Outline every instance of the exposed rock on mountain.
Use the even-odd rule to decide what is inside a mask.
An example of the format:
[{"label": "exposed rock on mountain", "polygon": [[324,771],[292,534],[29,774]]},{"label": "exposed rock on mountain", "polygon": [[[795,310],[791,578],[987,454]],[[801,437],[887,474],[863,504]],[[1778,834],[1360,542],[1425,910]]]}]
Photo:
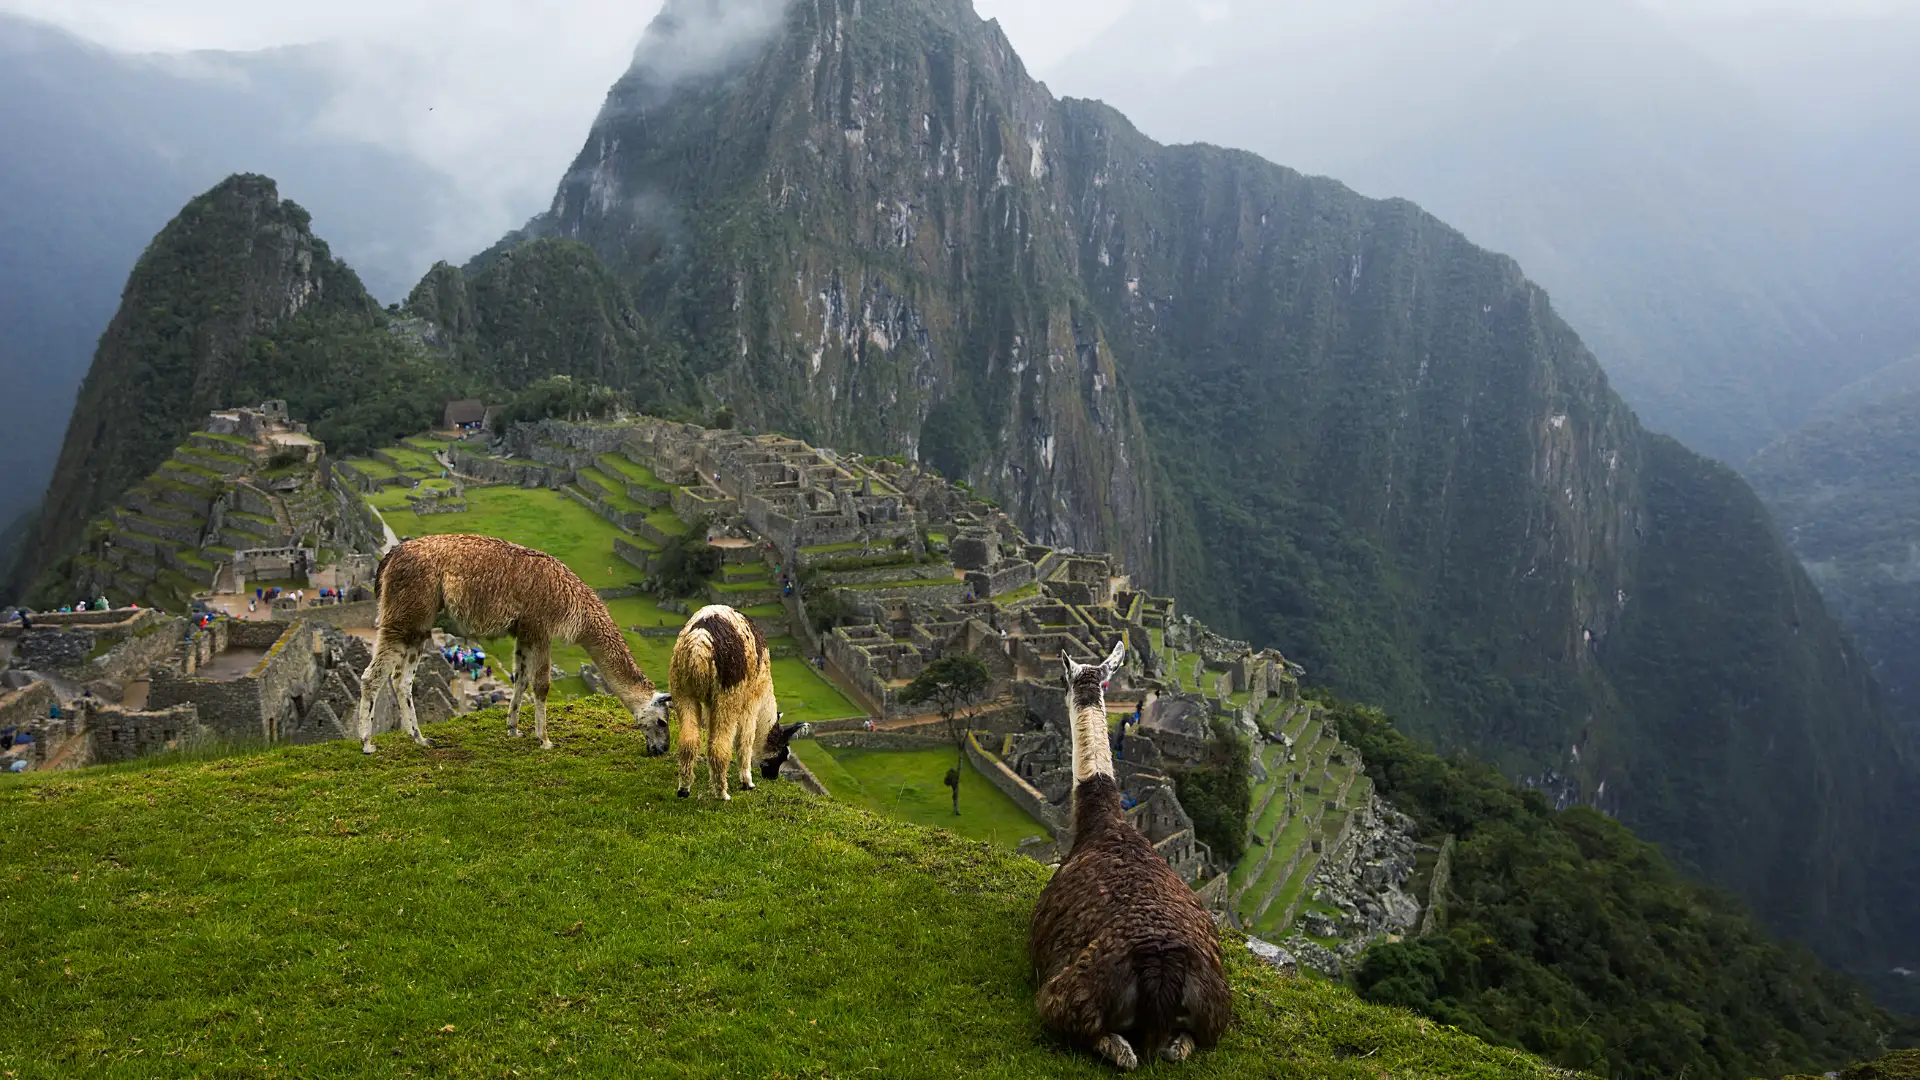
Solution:
[{"label": "exposed rock on mountain", "polygon": [[[482,268],[525,238],[560,237],[591,245],[664,339],[683,345],[690,373],[750,424],[868,451],[914,454],[994,495],[1043,541],[1123,550],[1131,568],[1231,633],[1279,646],[1349,694],[1387,703],[1413,728],[1622,816],[1710,879],[1736,889],[1777,926],[1844,958],[1883,957],[1913,947],[1894,912],[1913,857],[1870,841],[1909,785],[1869,679],[1740,480],[1644,433],[1577,338],[1520,270],[1405,202],[1375,202],[1238,152],[1156,145],[1107,107],[1053,98],[963,0],[806,0],[769,21],[763,4],[670,2],[608,102],[549,211],[477,262]],[[1819,793],[1819,815],[1777,797],[1785,789]],[[685,53],[711,62],[660,67],[656,58]],[[1727,739],[1701,738],[1703,714]]]}]

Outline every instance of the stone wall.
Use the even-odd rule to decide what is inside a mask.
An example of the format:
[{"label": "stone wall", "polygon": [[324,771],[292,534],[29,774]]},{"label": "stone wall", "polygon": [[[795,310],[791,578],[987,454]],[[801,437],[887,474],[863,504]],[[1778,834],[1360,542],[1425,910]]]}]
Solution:
[{"label": "stone wall", "polygon": [[274,610],[274,619],[284,625],[285,621],[301,619],[323,625],[339,628],[369,628],[376,625],[378,602],[374,600],[360,601],[309,607],[290,611]]},{"label": "stone wall", "polygon": [[35,680],[22,688],[0,692],[0,729],[8,728],[33,729],[43,724],[48,718],[49,707],[53,704],[55,697],[53,690],[47,683]]},{"label": "stone wall", "polygon": [[115,645],[105,654],[90,661],[79,676],[97,695],[117,700],[127,682],[146,677],[151,668],[171,656],[178,647],[187,627],[187,619],[176,617],[153,621],[133,635]]},{"label": "stone wall", "polygon": [[980,746],[977,736],[970,734],[965,744],[966,753],[978,771],[1031,816],[1047,828],[1057,840],[1065,835],[1069,825],[1067,813],[1060,807],[1048,802],[1039,790],[1018,776],[998,757],[988,752]]},{"label": "stone wall", "polygon": [[977,596],[987,598],[1014,592],[1030,584],[1035,580],[1033,564],[1022,560],[999,563],[990,570],[974,570],[966,572],[966,580],[973,588]]},{"label": "stone wall", "polygon": [[90,744],[90,758],[95,764],[129,760],[162,750],[189,747],[204,741],[211,733],[199,720],[197,707],[191,703],[160,710],[132,711],[115,706],[97,705],[83,711],[83,721]]},{"label": "stone wall", "polygon": [[904,581],[945,581],[954,582],[952,565],[942,562],[929,563],[912,563],[837,571],[820,571],[817,576],[820,583],[826,586],[852,586]]},{"label": "stone wall", "polygon": [[940,749],[953,749],[952,741],[942,736],[880,731],[871,732],[857,729],[830,731],[815,736],[821,746],[833,749],[911,750]]}]

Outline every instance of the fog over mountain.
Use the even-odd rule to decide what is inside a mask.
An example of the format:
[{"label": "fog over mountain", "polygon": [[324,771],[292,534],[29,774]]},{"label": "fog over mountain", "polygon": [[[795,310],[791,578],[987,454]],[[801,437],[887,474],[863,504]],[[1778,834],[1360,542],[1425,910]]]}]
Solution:
[{"label": "fog over mountain", "polygon": [[[1734,3],[1729,0],[1472,0],[1440,6],[1405,0],[1051,0],[1046,4],[980,0],[1028,65],[1059,95],[1102,98],[1160,140],[1217,142],[1341,180],[1368,195],[1409,197],[1486,245],[1513,255],[1546,288],[1648,424],[1735,465],[1804,422],[1829,395],[1920,349],[1920,198],[1909,179],[1920,164],[1920,80],[1905,59],[1920,51],[1920,7],[1912,1]],[[0,9],[66,29],[8,19],[0,117],[11,152],[0,166],[0,250],[5,251],[0,374],[25,389],[23,437],[8,442],[0,517],[9,517],[37,496],[68,401],[133,255],[184,197],[237,169],[275,174],[384,300],[394,300],[435,259],[463,260],[539,211],[659,4],[588,0],[541,8],[504,1],[259,5],[230,0],[3,0]]]},{"label": "fog over mountain", "polygon": [[1510,253],[1545,286],[1649,424],[1734,465],[1802,422],[1825,395],[1910,353],[1920,340],[1920,311],[1905,301],[1920,280],[1913,241],[1920,222],[1908,177],[1920,151],[1911,58],[1920,46],[1920,21],[1911,5],[1639,5],[1626,0],[1576,0],[1548,5],[1512,0],[1474,0],[1442,7],[1398,0],[1349,3],[1139,3],[1048,73],[1055,91],[1107,99],[1158,138],[1218,142],[1340,179],[1369,195],[1409,197],[1490,247]]}]

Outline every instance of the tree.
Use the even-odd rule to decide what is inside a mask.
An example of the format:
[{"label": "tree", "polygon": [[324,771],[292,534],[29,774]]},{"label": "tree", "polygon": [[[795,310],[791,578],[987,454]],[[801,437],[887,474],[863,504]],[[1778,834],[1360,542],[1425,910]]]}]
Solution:
[{"label": "tree", "polygon": [[956,766],[947,774],[946,782],[952,791],[954,814],[959,815],[959,780],[964,761],[964,742],[968,735],[972,709],[991,685],[991,674],[981,661],[971,656],[948,656],[930,663],[900,694],[900,701],[907,705],[932,704],[941,716],[948,734],[956,746]]}]

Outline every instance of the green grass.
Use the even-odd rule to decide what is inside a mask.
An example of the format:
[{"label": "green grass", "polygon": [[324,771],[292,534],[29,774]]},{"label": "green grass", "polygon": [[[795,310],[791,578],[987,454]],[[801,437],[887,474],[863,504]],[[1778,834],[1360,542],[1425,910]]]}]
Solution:
[{"label": "green grass", "polygon": [[713,582],[715,590],[724,594],[735,594],[761,592],[774,589],[774,585],[769,578],[763,577],[756,580],[734,580]]},{"label": "green grass", "polygon": [[673,491],[673,486],[663,481],[648,467],[630,461],[618,454],[602,454],[597,459],[597,463],[602,470],[622,477],[636,486],[658,491]]},{"label": "green grass", "polygon": [[[495,536],[542,550],[562,560],[594,588],[622,587],[640,576],[640,572],[612,555],[613,540],[624,535],[618,527],[556,491],[508,487],[477,487],[466,490],[466,513],[418,516],[405,513],[405,495],[399,495],[401,513],[388,521],[402,535],[473,533]],[[371,500],[384,511],[388,508],[381,497]]]},{"label": "green grass", "polygon": [[770,602],[741,609],[741,613],[750,618],[783,618],[786,614],[786,610],[780,602]]},{"label": "green grass", "polygon": [[384,462],[369,458],[346,458],[342,463],[349,466],[354,470],[366,476],[379,479],[385,479],[397,476],[398,472],[393,467]]},{"label": "green grass", "polygon": [[646,521],[662,533],[669,536],[683,536],[689,531],[688,525],[670,510],[662,508],[654,510],[647,514]]},{"label": "green grass", "polygon": [[865,545],[860,542],[855,541],[826,545],[807,546],[800,549],[801,554],[813,556],[832,554],[849,551],[860,551]]},{"label": "green grass", "polygon": [[580,470],[583,479],[589,482],[591,488],[590,495],[596,495],[616,510],[624,512],[636,512],[648,509],[627,495],[624,483],[619,482],[595,469]]},{"label": "green grass", "polygon": [[[776,782],[723,804],[674,798],[671,759],[643,757],[633,725],[605,698],[553,710],[554,752],[506,738],[499,710],[429,727],[442,746],[428,751],[389,735],[371,759],[347,741],[216,759],[1,778],[0,914],[9,930],[0,975],[16,1037],[0,1043],[0,1070],[24,1077],[776,1077],[1111,1077],[1109,1067],[1052,1039],[1037,1025],[1025,949],[1027,921],[1047,871],[1036,863],[945,832],[906,825]],[[1231,940],[1225,945],[1238,1020],[1219,1047],[1166,1074],[1184,1077],[1548,1077],[1545,1067],[1403,1012],[1364,1004],[1338,983],[1277,976]]]},{"label": "green grass", "polygon": [[992,597],[993,603],[1003,608],[1010,607],[1023,601],[1037,597],[1041,595],[1041,589],[1038,583],[1030,583],[1013,591]]},{"label": "green grass", "polygon": [[811,768],[815,759],[832,759],[837,773],[853,779],[856,788],[837,787],[823,779],[835,797],[898,820],[950,830],[962,836],[1012,849],[1025,836],[1048,836],[1047,830],[980,774],[970,761],[965,764],[960,789],[961,814],[952,813],[951,792],[942,782],[946,772],[956,764],[956,753],[950,748],[904,750],[830,749],[813,740],[803,740],[802,759]]},{"label": "green grass", "polygon": [[863,711],[801,657],[774,658],[772,663],[777,697],[786,722],[817,721],[865,716]]}]

